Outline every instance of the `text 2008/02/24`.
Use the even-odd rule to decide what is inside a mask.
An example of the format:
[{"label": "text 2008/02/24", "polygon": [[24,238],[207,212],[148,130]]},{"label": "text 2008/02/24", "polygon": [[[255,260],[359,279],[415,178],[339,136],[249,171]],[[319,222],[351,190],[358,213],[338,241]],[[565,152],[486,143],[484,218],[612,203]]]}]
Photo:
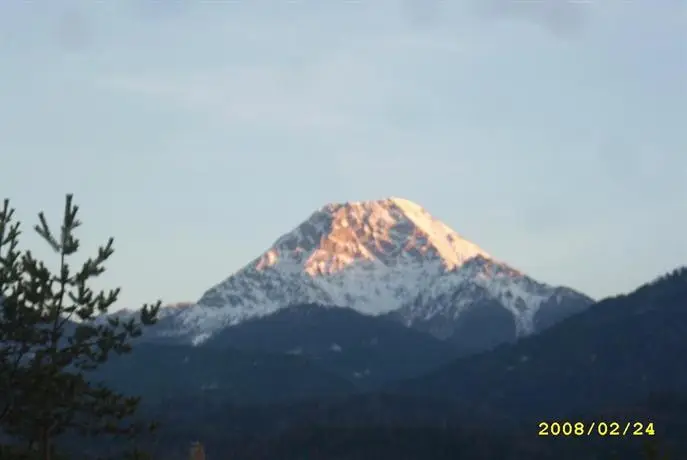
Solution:
[{"label": "text 2008/02/24", "polygon": [[606,437],[607,436],[655,436],[654,422],[630,421],[626,422],[606,421],[578,422],[562,421],[542,421],[538,423],[539,432],[538,430],[538,436],[561,437],[571,437],[594,436]]}]

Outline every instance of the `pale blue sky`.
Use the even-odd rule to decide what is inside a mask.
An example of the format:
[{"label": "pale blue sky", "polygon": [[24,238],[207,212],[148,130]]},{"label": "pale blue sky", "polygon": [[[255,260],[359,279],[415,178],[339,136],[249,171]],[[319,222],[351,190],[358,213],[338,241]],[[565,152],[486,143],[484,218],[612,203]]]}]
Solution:
[{"label": "pale blue sky", "polygon": [[[41,208],[58,217],[65,192],[73,192],[83,209],[85,249],[115,235],[117,250],[103,283],[123,286],[121,308],[162,297],[167,302],[192,300],[266,249],[278,237],[327,202],[401,196],[417,202],[486,251],[541,280],[568,285],[597,297],[624,291],[687,261],[687,8],[682,0],[591,1],[586,3],[468,0],[440,3],[435,0],[265,2],[35,1],[0,1],[0,196],[9,196],[28,225]],[[28,246],[37,242],[32,234],[24,240]]]}]

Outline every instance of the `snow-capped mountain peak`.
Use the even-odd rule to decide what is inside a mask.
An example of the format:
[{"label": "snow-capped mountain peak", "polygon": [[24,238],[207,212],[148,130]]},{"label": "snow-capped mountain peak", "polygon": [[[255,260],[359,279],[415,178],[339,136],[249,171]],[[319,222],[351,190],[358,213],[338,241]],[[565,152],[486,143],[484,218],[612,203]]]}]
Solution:
[{"label": "snow-capped mountain peak", "polygon": [[423,263],[429,260],[440,263],[447,269],[451,269],[478,255],[486,258],[490,257],[485,251],[463,238],[442,222],[436,219],[418,204],[405,199],[394,197],[382,200],[328,204],[314,213],[297,228],[278,239],[273,246],[255,262],[255,269],[260,270],[275,266],[292,264],[312,276],[329,275],[339,272],[356,263],[365,262],[391,267],[401,264]]},{"label": "snow-capped mountain peak", "polygon": [[[192,335],[194,342],[200,342],[222,328],[250,319],[270,314],[284,307],[300,304],[313,304],[350,307],[366,314],[381,314],[396,311],[410,324],[421,320],[423,316],[436,318],[446,316],[439,311],[453,308],[452,319],[459,313],[451,299],[457,299],[462,306],[469,304],[471,292],[482,299],[487,296],[507,310],[527,318],[518,332],[528,333],[532,317],[554,292],[553,287],[534,282],[519,272],[495,260],[485,251],[462,237],[419,205],[406,199],[394,197],[387,199],[328,204],[317,210],[293,230],[278,238],[270,248],[243,268],[206,292],[195,306],[177,312],[173,315],[175,332],[181,335]],[[463,293],[459,298],[445,293],[457,286]]]}]

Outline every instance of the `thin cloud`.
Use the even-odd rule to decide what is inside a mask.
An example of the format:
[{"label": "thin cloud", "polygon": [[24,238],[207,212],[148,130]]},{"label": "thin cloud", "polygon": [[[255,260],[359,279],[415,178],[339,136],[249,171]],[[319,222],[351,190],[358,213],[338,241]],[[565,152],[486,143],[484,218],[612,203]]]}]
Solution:
[{"label": "thin cloud", "polygon": [[479,16],[489,19],[512,19],[526,21],[540,26],[558,36],[571,36],[580,33],[591,18],[592,1],[583,0],[474,0],[473,9]]},{"label": "thin cloud", "polygon": [[431,28],[437,25],[442,19],[442,14],[445,10],[442,0],[403,0],[401,4],[402,12],[412,27],[423,29]]},{"label": "thin cloud", "polygon": [[460,25],[475,19],[491,21],[498,20],[508,20],[525,21],[536,25],[557,36],[572,36],[581,32],[591,18],[592,0],[470,0],[466,2],[448,2],[440,0],[402,0],[400,4],[402,14],[408,24],[415,29],[426,30],[445,26],[460,27]]},{"label": "thin cloud", "polygon": [[231,71],[213,72],[193,76],[125,75],[107,78],[100,82],[103,86],[136,94],[146,97],[153,97],[188,110],[211,114],[228,122],[278,126],[285,129],[336,127],[344,123],[344,116],[337,116],[335,109],[326,105],[331,102],[322,97],[320,104],[316,103],[314,94],[305,94],[309,91],[303,85],[289,86],[288,79],[266,70],[250,69],[235,69]]},{"label": "thin cloud", "polygon": [[365,117],[381,116],[400,91],[407,90],[409,83],[403,76],[403,67],[399,68],[399,56],[417,53],[433,52],[443,54],[460,52],[461,48],[458,44],[421,36],[416,38],[403,37],[395,40],[390,37],[383,37],[372,40],[351,40],[347,46],[325,56],[319,55],[316,47],[310,50],[306,59],[290,63],[259,63],[180,74],[163,72],[143,73],[127,73],[104,76],[95,83],[102,88],[126,92],[144,97],[152,97],[184,109],[201,112],[235,123],[245,123],[287,130],[300,129],[337,130],[352,129],[365,124]]}]

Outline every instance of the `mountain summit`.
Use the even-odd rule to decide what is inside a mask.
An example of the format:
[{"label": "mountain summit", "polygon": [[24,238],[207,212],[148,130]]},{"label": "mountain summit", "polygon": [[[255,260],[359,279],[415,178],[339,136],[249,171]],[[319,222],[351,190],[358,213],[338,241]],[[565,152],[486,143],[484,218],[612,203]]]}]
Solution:
[{"label": "mountain summit", "polygon": [[[535,314],[545,305],[555,306],[573,299],[574,308],[564,307],[565,316],[591,303],[591,299],[566,288],[555,288],[536,282],[518,271],[493,259],[487,252],[462,237],[419,205],[406,199],[394,197],[380,200],[328,204],[316,211],[299,226],[277,239],[269,249],[246,266],[205,293],[195,306],[175,312],[169,319],[175,326],[165,334],[191,335],[197,343],[202,341],[219,329],[271,314],[284,307],[299,304],[313,304],[349,307],[366,314],[387,314],[409,326],[415,326],[443,339],[457,331],[458,318],[476,305],[483,305],[480,311],[491,311],[495,307],[504,314],[514,337],[531,333],[536,329]],[[560,315],[556,312],[551,318],[543,319],[542,324],[555,322]]]},{"label": "mountain summit", "polygon": [[314,213],[296,229],[278,239],[272,247],[257,261],[256,268],[262,270],[271,267],[297,266],[312,276],[331,275],[345,270],[355,264],[369,263],[390,268],[399,265],[436,263],[447,269],[451,269],[478,255],[489,258],[487,253],[472,243],[464,239],[442,222],[436,219],[418,204],[405,199],[392,197],[384,200],[329,204]]}]

